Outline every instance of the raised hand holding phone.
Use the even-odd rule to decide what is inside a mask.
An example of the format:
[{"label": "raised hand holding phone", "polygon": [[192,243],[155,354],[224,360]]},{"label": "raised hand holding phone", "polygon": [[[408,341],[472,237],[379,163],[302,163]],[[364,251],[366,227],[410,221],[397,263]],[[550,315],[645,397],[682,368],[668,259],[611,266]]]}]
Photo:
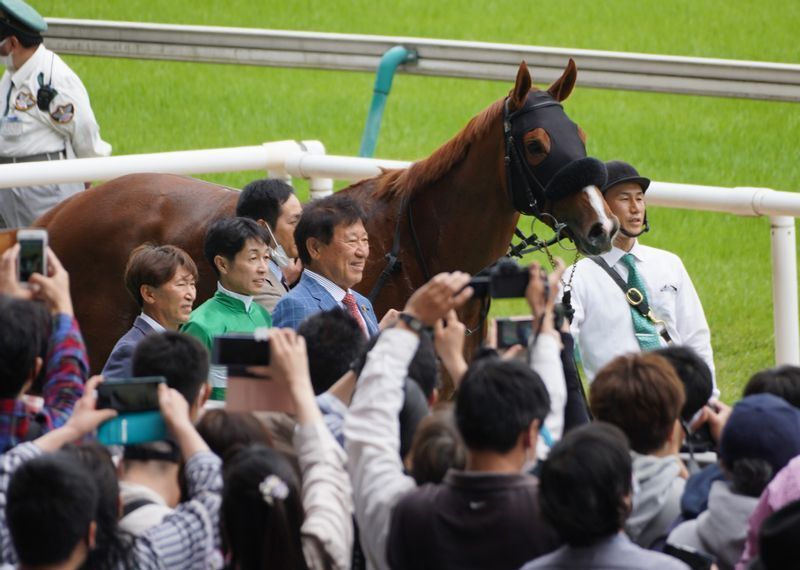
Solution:
[{"label": "raised hand holding phone", "polygon": [[270,334],[271,356],[270,370],[273,381],[284,382],[296,406],[297,421],[302,425],[311,424],[321,420],[322,416],[315,400],[313,388],[311,383],[305,339],[291,329],[272,329]]},{"label": "raised hand holding phone", "polygon": [[102,376],[93,376],[86,383],[82,397],[77,402],[70,417],[64,425],[42,436],[35,441],[36,445],[44,451],[55,451],[67,444],[75,441],[91,433],[104,422],[117,416],[116,410],[110,409],[96,409],[96,390],[103,381]]},{"label": "raised hand holding phone", "polygon": [[69,274],[49,246],[46,250],[47,268],[48,274],[33,273],[29,278],[29,282],[33,287],[35,297],[46,302],[52,314],[66,314],[71,316],[74,314],[69,285]]},{"label": "raised hand holding phone", "polygon": [[29,300],[33,298],[33,293],[28,287],[22,287],[19,281],[18,265],[20,245],[15,244],[0,255],[0,294],[7,295],[18,299]]}]

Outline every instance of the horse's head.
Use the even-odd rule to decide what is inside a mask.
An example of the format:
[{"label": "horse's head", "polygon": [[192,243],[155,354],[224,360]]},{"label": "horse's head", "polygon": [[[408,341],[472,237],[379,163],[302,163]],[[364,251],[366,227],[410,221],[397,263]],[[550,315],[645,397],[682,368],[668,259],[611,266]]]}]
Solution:
[{"label": "horse's head", "polygon": [[504,102],[503,119],[505,154],[506,183],[515,208],[522,213],[535,216],[556,230],[565,225],[563,231],[573,240],[580,251],[592,255],[610,250],[612,238],[618,229],[618,220],[610,211],[599,191],[607,178],[603,162],[586,155],[584,132],[565,113],[560,103],[570,95],[575,84],[577,72],[574,62],[571,58],[563,74],[545,92],[532,87],[531,76],[524,61],[520,65],[515,85]]}]

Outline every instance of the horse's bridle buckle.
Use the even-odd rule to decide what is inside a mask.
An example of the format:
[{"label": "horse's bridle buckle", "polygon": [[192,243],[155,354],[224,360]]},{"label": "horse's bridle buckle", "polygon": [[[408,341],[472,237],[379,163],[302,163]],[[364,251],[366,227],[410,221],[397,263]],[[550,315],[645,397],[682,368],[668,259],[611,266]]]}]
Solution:
[{"label": "horse's bridle buckle", "polygon": [[643,294],[635,287],[630,287],[626,292],[626,298],[628,302],[631,306],[638,306],[643,302],[644,298]]}]

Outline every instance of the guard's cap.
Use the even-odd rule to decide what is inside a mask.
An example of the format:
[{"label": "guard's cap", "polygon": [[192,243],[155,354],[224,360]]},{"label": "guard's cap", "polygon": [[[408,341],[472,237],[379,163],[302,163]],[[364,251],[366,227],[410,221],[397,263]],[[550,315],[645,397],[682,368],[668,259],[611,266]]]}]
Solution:
[{"label": "guard's cap", "polygon": [[41,33],[47,30],[47,24],[43,17],[32,7],[22,0],[0,0],[0,12],[2,12],[2,18],[0,18],[0,37],[4,38],[13,35],[24,37],[31,39],[41,39]]},{"label": "guard's cap", "polygon": [[605,185],[601,188],[601,192],[604,194],[612,187],[618,184],[626,182],[632,182],[641,186],[642,190],[646,191],[650,184],[650,179],[640,176],[637,170],[631,165],[622,161],[610,161],[605,163],[607,174],[607,180]]}]

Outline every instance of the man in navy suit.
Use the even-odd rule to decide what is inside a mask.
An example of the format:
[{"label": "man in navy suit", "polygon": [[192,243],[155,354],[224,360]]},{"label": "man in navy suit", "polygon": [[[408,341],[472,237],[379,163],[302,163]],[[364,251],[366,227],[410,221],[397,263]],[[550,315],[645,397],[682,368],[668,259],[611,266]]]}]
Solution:
[{"label": "man in navy suit", "polygon": [[277,303],[273,315],[273,326],[297,329],[298,325],[308,316],[338,307],[343,309],[355,319],[367,337],[376,335],[379,330],[373,307],[367,298],[351,289],[361,281],[369,252],[369,239],[364,225],[365,213],[355,199],[343,194],[337,194],[306,205],[294,234],[299,256],[305,269],[299,283]]},{"label": "man in navy suit", "polygon": [[170,330],[177,331],[182,324],[188,321],[196,295],[197,267],[187,252],[177,247],[169,245],[159,246],[145,244],[134,249],[129,258],[125,272],[125,285],[142,311],[134,322],[132,327],[115,345],[102,371],[102,375],[107,378],[126,378],[132,376],[131,365],[133,352],[137,344],[148,334]]}]

